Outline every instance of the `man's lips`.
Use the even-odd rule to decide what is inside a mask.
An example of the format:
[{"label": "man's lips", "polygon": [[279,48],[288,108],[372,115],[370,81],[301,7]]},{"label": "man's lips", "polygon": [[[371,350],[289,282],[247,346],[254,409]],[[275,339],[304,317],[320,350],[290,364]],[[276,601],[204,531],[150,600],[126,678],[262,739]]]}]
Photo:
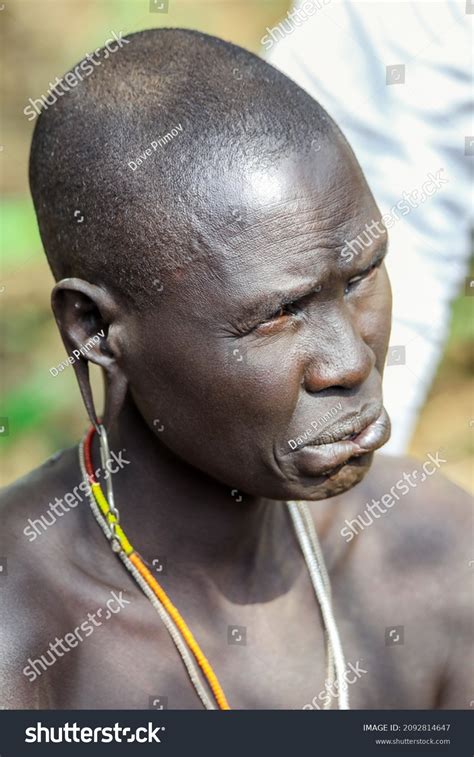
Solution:
[{"label": "man's lips", "polygon": [[316,434],[303,445],[300,446],[314,445],[321,446],[354,439],[363,431],[373,424],[381,416],[383,409],[382,403],[380,402],[350,416],[342,419],[331,427],[325,428],[320,432]]},{"label": "man's lips", "polygon": [[338,427],[338,436],[328,443],[318,444],[314,442],[309,443],[293,452],[294,461],[300,471],[309,475],[326,475],[338,467],[348,462],[350,458],[357,457],[373,452],[387,442],[390,435],[390,420],[384,408],[382,408],[379,414],[367,424],[360,415]]}]

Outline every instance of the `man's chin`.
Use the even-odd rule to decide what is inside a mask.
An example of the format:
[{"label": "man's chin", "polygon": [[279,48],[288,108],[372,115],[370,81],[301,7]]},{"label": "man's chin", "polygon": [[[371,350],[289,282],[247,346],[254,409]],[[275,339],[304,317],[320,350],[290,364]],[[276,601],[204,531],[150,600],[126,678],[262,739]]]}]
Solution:
[{"label": "man's chin", "polygon": [[358,457],[350,458],[347,462],[324,475],[316,477],[308,476],[300,476],[292,480],[290,487],[290,495],[286,499],[315,501],[330,498],[348,491],[360,482],[365,477],[371,466],[374,452],[370,452]]}]

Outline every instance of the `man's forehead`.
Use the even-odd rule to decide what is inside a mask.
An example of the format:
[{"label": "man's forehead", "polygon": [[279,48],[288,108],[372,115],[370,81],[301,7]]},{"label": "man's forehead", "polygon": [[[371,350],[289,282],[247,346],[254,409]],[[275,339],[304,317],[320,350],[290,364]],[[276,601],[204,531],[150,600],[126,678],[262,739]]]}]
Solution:
[{"label": "man's forehead", "polygon": [[200,177],[196,194],[206,198],[203,213],[194,215],[193,251],[179,275],[182,287],[186,280],[193,289],[197,275],[204,290],[213,290],[217,284],[221,292],[262,289],[283,278],[324,276],[335,264],[344,264],[344,259],[340,254],[346,242],[356,237],[371,221],[380,219],[380,214],[352,152],[341,139],[341,145],[329,142],[316,153],[290,155],[271,165],[236,166],[231,170],[212,177],[209,173]]},{"label": "man's forehead", "polygon": [[[330,144],[320,156],[293,156],[268,169],[253,169],[242,175],[229,176],[219,198],[219,209],[212,221],[212,229],[209,242],[216,249],[215,266],[223,272],[230,266],[233,270],[237,265],[254,264],[256,256],[264,263],[267,257],[275,258],[299,255],[305,251],[317,248],[341,249],[346,241],[355,237],[365,228],[365,224],[380,219],[380,214],[352,153]],[[221,222],[227,217],[227,223]]]}]

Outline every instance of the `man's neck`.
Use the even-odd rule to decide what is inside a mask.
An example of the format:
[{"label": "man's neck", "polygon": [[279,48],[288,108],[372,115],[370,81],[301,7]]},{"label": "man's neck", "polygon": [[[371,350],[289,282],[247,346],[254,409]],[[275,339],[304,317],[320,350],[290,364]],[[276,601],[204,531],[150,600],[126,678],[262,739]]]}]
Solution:
[{"label": "man's neck", "polygon": [[[181,460],[165,446],[143,422],[132,403],[128,400],[109,436],[110,449],[117,453],[124,448],[123,459],[129,461],[117,474],[112,475],[116,504],[119,510],[121,523],[132,544],[152,566],[163,565],[168,576],[179,577],[184,575],[193,582],[199,581],[202,591],[207,586],[212,593],[216,590],[236,601],[260,601],[288,590],[303,566],[288,515],[283,503],[248,496],[218,482]],[[95,436],[93,448],[94,467],[99,466],[98,440]]]}]

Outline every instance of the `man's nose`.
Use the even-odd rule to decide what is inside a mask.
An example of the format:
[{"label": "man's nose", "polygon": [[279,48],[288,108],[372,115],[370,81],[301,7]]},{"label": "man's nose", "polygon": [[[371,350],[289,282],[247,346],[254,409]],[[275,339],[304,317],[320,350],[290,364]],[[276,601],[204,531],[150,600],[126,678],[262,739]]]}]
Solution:
[{"label": "man's nose", "polygon": [[366,381],[374,367],[376,359],[375,354],[366,343],[353,322],[348,318],[336,318],[319,325],[317,337],[313,334],[312,340],[308,339],[307,352],[307,358],[304,377],[304,384],[307,391],[313,393],[332,388],[355,389]]}]

